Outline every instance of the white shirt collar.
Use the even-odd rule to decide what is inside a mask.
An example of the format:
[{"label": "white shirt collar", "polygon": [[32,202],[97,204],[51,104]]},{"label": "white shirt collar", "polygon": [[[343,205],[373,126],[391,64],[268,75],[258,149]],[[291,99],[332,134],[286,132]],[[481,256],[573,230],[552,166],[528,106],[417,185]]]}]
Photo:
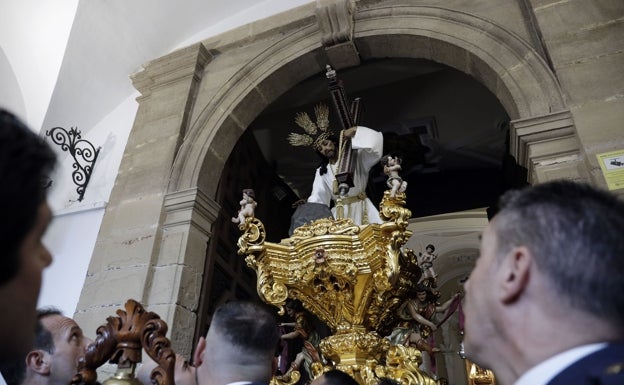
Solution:
[{"label": "white shirt collar", "polygon": [[561,371],[576,361],[588,355],[605,347],[608,343],[594,343],[573,348],[551,357],[530,369],[517,379],[514,385],[545,385]]}]

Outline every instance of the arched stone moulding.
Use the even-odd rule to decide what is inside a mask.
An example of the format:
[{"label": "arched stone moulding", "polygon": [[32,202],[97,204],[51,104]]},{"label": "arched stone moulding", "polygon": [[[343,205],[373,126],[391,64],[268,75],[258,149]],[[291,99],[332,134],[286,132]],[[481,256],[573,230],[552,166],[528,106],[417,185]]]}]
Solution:
[{"label": "arched stone moulding", "polygon": [[[558,82],[546,63],[529,44],[513,33],[489,20],[471,14],[438,7],[410,6],[379,6],[355,11],[354,16],[354,42],[363,60],[392,57],[429,59],[458,69],[472,76],[486,86],[501,102],[513,120],[525,120],[567,110]],[[205,163],[213,170],[220,170],[238,138],[255,117],[283,92],[308,77],[323,71],[323,55],[320,30],[315,23],[290,31],[282,31],[283,37],[252,57],[208,98],[209,102],[199,108],[176,160],[169,189],[173,191],[194,186],[206,186],[205,192],[210,195],[218,180],[218,172],[202,172]],[[206,66],[207,77],[212,71],[221,72],[219,57]]]}]

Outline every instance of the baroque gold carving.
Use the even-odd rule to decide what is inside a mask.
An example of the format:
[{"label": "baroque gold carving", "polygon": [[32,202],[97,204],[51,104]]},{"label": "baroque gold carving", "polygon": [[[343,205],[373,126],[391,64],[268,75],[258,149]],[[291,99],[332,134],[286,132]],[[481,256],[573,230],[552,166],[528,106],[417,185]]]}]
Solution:
[{"label": "baroque gold carving", "polygon": [[[257,273],[257,291],[262,300],[277,307],[283,316],[285,303],[288,298],[299,299],[307,309],[328,325],[333,333],[321,341],[320,350],[328,361],[326,367],[319,363],[313,370],[314,377],[334,366],[350,374],[363,385],[375,385],[379,377],[388,376],[399,380],[408,385],[426,385],[436,383],[433,379],[417,369],[422,359],[417,348],[393,347],[388,340],[379,336],[388,334],[397,321],[396,311],[406,296],[412,293],[420,273],[415,254],[410,249],[401,250],[411,234],[407,227],[411,212],[405,208],[405,193],[399,193],[392,197],[386,192],[379,209],[384,223],[356,226],[351,219],[320,219],[295,229],[292,236],[277,243],[266,242],[264,226],[257,218],[247,219],[240,227],[243,232],[238,241],[238,253],[245,256],[246,264]],[[277,385],[286,384],[284,378],[272,380]]]}]

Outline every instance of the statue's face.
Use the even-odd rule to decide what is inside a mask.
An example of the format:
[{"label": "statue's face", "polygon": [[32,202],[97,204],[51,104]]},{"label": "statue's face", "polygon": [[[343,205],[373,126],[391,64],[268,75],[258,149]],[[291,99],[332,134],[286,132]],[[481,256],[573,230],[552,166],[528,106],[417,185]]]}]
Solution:
[{"label": "statue's face", "polygon": [[319,152],[324,156],[329,159],[334,159],[336,155],[336,150],[334,142],[328,139],[324,139],[321,143],[318,149]]},{"label": "statue's face", "polygon": [[419,301],[423,302],[425,301],[427,297],[427,293],[423,291],[424,292],[417,292],[417,297]]}]

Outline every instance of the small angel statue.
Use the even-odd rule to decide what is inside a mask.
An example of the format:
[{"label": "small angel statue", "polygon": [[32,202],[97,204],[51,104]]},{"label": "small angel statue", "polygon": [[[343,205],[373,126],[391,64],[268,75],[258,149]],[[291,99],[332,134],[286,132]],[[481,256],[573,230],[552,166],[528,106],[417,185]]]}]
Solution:
[{"label": "small angel statue", "polygon": [[236,217],[232,217],[232,222],[234,223],[241,224],[245,223],[245,219],[248,217],[254,217],[254,213],[257,203],[255,200],[255,193],[253,189],[244,189],[242,192],[243,196],[242,200],[239,202],[241,207]]},{"label": "small angel statue", "polygon": [[431,244],[428,244],[425,249],[425,253],[419,253],[418,262],[422,270],[423,274],[419,282],[427,278],[432,278],[436,280],[437,276],[433,268],[433,261],[437,258],[437,254],[434,254],[435,246]]},{"label": "small angel statue", "polygon": [[392,155],[386,155],[379,160],[384,167],[384,172],[388,177],[387,182],[387,186],[391,189],[390,196],[394,198],[396,196],[397,192],[401,193],[405,192],[407,186],[407,182],[403,181],[399,174],[400,169],[401,171],[401,163],[402,161],[400,157]]}]

